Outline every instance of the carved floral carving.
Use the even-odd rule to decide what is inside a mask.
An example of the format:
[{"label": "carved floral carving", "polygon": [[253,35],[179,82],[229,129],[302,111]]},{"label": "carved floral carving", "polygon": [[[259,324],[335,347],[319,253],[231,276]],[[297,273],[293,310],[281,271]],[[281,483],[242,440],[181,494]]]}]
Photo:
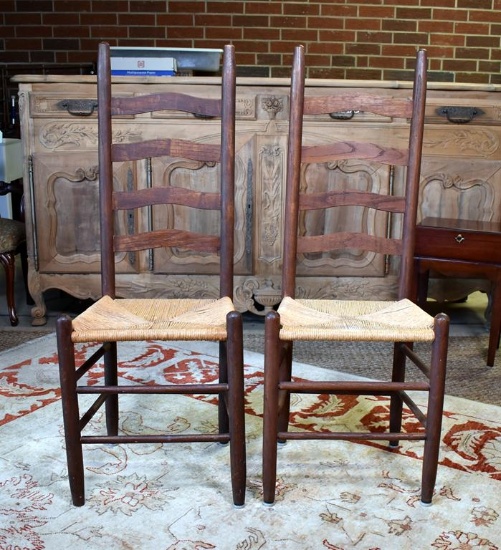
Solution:
[{"label": "carved floral carving", "polygon": [[303,278],[298,279],[296,290],[296,297],[304,299],[374,299],[374,295],[381,299],[396,299],[397,293],[397,280],[391,277],[381,278],[359,277],[341,277],[325,279],[326,283],[322,285],[318,278],[310,280]]},{"label": "carved floral carving", "polygon": [[19,116],[22,120],[23,114],[24,116],[24,111],[26,104],[26,92],[19,92],[18,97],[18,104]]},{"label": "carved floral carving", "polygon": [[260,155],[261,161],[262,199],[263,217],[261,241],[262,251],[261,258],[270,261],[274,261],[277,257],[277,253],[274,248],[280,235],[280,223],[282,212],[282,199],[283,150],[281,146],[273,144],[274,145],[266,145],[261,148]]},{"label": "carved floral carving", "polygon": [[457,130],[451,131],[446,134],[442,134],[441,138],[436,140],[426,139],[424,145],[428,149],[439,147],[443,149],[452,146],[456,148],[461,152],[472,152],[484,157],[489,157],[499,149],[499,139],[495,134],[487,130],[473,129],[469,128],[464,130]]},{"label": "carved floral carving", "polygon": [[253,118],[256,116],[255,109],[255,103],[253,97],[237,97],[236,104],[236,113],[237,117],[242,118]]},{"label": "carved floral carving", "polygon": [[268,96],[261,98],[261,103],[262,109],[268,113],[270,120],[274,120],[279,112],[283,111],[284,105],[283,98],[275,96]]},{"label": "carved floral carving", "polygon": [[[98,138],[97,126],[88,124],[52,122],[44,126],[41,130],[39,136],[40,143],[47,149],[53,150],[70,145],[76,147],[97,146]],[[117,131],[113,133],[115,143],[135,141],[141,136],[141,132],[136,129],[126,129]]]},{"label": "carved floral carving", "polygon": [[[301,277],[297,278],[296,299],[372,299],[378,295],[378,299],[391,300],[397,299],[398,287],[397,280],[393,275],[384,278],[356,277],[348,277],[321,279],[316,277],[312,278]],[[281,288],[280,279],[250,277],[235,287],[235,294],[234,299],[236,307],[241,311],[248,311],[262,317],[281,302]]]},{"label": "carved floral carving", "polygon": [[54,150],[66,145],[72,145],[76,147],[84,146],[85,143],[97,144],[97,127],[88,125],[69,123],[50,123],[42,128],[39,137],[40,142],[46,149]]},{"label": "carved floral carving", "polygon": [[[263,279],[251,277],[245,280],[242,284],[235,287],[234,295],[235,306],[242,311],[248,311],[261,316],[266,314],[272,306],[280,303],[281,293],[280,288],[275,288],[273,281],[269,279]],[[259,295],[261,295],[261,301],[259,301]]]},{"label": "carved floral carving", "polygon": [[160,280],[151,278],[145,279],[134,278],[125,282],[118,281],[117,292],[120,296],[151,297],[178,298],[191,298],[196,299],[215,298],[219,298],[219,278],[213,280],[208,277],[170,276],[164,277]]}]

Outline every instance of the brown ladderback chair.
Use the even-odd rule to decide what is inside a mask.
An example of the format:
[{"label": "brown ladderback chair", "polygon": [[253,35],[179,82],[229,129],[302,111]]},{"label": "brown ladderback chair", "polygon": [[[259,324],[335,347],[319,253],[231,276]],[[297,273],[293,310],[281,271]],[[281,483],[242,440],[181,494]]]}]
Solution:
[{"label": "brown ladderback chair", "polygon": [[[430,316],[413,303],[412,270],[424,119],[427,62],[425,50],[417,53],[414,85],[407,97],[378,94],[372,89],[356,94],[340,89],[329,97],[318,91],[305,95],[305,71],[304,48],[298,45],[294,53],[290,99],[289,142],[286,187],[282,284],[282,300],[277,310],[267,314],[265,321],[265,352],[263,474],[264,502],[270,504],[274,503],[277,468],[277,443],[289,440],[326,439],[390,441],[390,446],[398,446],[399,440],[424,440],[421,502],[431,504],[436,477],[440,442],[449,321],[446,315]],[[381,255],[383,266],[392,258],[398,287],[393,300],[337,299],[304,299],[296,294],[297,271],[306,258],[312,263],[342,257],[334,255],[347,250],[358,257],[365,252],[372,257]],[[393,348],[393,359],[386,380],[344,381],[295,380],[292,373],[293,343],[298,340],[331,342],[334,369],[336,365],[336,342],[345,341],[367,342],[388,342]],[[329,432],[288,431],[291,395],[295,393],[369,395],[388,396],[391,401],[386,432],[352,433],[333,429]],[[308,117],[348,117],[354,115],[389,118],[398,122],[398,136],[389,137],[387,132],[380,131],[381,143],[365,141],[351,126],[344,136],[336,131],[336,124],[343,128],[343,122],[333,122],[325,134],[302,132]],[[413,434],[402,429],[402,416],[404,404],[414,413],[422,427]],[[429,342],[432,351],[429,364],[416,355],[414,342]],[[410,391],[428,392],[427,412],[420,410],[411,397]],[[392,173],[405,170],[405,188],[399,193],[391,185]],[[418,368],[419,375],[411,381],[406,381],[406,362]],[[371,362],[370,355],[361,354],[363,361]],[[397,234],[388,228],[401,228],[401,234]]]},{"label": "brown ladderback chair", "polygon": [[[99,179],[102,271],[102,297],[74,319],[64,315],[57,320],[57,336],[68,470],[73,503],[78,506],[85,503],[83,444],[216,442],[229,443],[233,504],[244,505],[246,473],[244,420],[242,319],[233,304],[234,191],[235,134],[235,55],[233,45],[224,47],[220,98],[198,97],[165,91],[148,95],[112,95],[109,45],[102,42],[99,47],[98,70]],[[121,342],[149,340],[176,341],[210,341],[219,343],[219,380],[215,383],[151,384],[119,385],[117,373]],[[142,394],[181,395],[206,394],[218,397],[216,412],[218,431],[207,433],[124,434],[119,429],[119,398],[125,394],[135,394],[139,403]],[[120,276],[132,281],[138,255],[154,252],[184,257],[192,253],[201,261],[211,260],[220,279],[219,295],[212,298],[168,297],[168,285],[160,297],[127,297],[127,283],[116,284]],[[160,111],[179,112],[180,125],[187,117],[197,117],[217,128],[211,140],[197,141],[172,136],[159,113],[155,135],[127,137],[126,120]],[[101,347],[82,364],[76,365],[75,345],[96,341]],[[101,435],[88,434],[87,423],[104,404],[106,424]],[[102,385],[85,384],[82,378],[91,368],[103,369]],[[155,165],[148,179],[133,178],[140,166]],[[82,395],[96,394],[95,403],[82,415]],[[216,169],[218,185],[206,183]],[[211,466],[206,464],[207,479],[211,477]]]}]

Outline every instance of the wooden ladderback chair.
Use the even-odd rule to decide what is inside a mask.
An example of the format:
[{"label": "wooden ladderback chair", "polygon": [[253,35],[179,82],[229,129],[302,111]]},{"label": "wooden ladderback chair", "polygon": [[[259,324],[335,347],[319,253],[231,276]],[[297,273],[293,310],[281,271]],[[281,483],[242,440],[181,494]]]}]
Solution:
[{"label": "wooden ladderback chair", "polygon": [[[66,448],[72,501],[77,506],[85,504],[84,481],[83,444],[216,442],[229,443],[233,502],[237,506],[244,505],[246,473],[244,420],[242,318],[233,305],[235,115],[236,78],[234,46],[224,46],[220,98],[198,97],[167,91],[145,95],[113,96],[109,44],[101,43],[98,54],[98,101],[99,179],[102,281],[102,297],[74,319],[64,314],[56,321]],[[117,371],[120,355],[120,342],[150,340],[173,341],[210,341],[219,343],[219,381],[215,383],[167,383],[119,385]],[[206,394],[218,397],[217,431],[206,433],[125,434],[120,431],[119,397],[126,394],[149,394],[163,394],[167,400],[170,394]],[[211,258],[220,280],[219,295],[212,298],[168,297],[168,288],[158,293],[161,297],[127,297],[127,280],[133,285],[133,272],[139,255],[148,251],[181,256],[194,254],[203,261]],[[220,127],[210,140],[198,141],[170,136],[161,115],[162,111],[179,112],[179,120],[196,117],[211,124],[220,119]],[[128,136],[126,121],[132,117],[153,116],[157,111],[157,132],[152,136]],[[106,427],[102,435],[88,434],[84,428],[103,404],[105,408]],[[75,345],[96,341],[101,347],[82,364],[76,366]],[[86,384],[82,377],[93,367],[104,370],[103,382],[99,385]],[[87,411],[81,414],[81,394],[96,394],[96,401]],[[157,168],[149,170],[150,178],[133,179],[140,166],[153,165],[157,159]],[[218,170],[217,187],[206,171]],[[119,286],[117,280],[125,275]],[[207,464],[207,478],[211,475]]]},{"label": "wooden ladderback chair", "polygon": [[[304,47],[297,46],[294,53],[291,86],[282,279],[282,300],[277,310],[267,314],[265,321],[265,377],[263,465],[263,490],[265,503],[274,503],[277,468],[277,443],[292,439],[388,440],[391,446],[398,446],[400,440],[424,440],[424,451],[421,496],[422,503],[430,505],[436,478],[440,440],[449,322],[445,314],[433,318],[413,303],[413,252],[423,136],[427,62],[425,51],[419,51],[416,58],[415,80],[408,97],[393,97],[370,89],[356,94],[341,91],[328,97],[317,90],[305,96],[305,66]],[[381,263],[387,266],[388,258],[399,259],[398,270],[395,300],[361,299],[309,299],[296,295],[298,261],[339,258],[346,249],[358,257],[382,257]],[[334,369],[336,365],[336,342],[345,341],[367,342],[389,342],[393,349],[393,360],[386,381],[315,381],[295,380],[292,375],[293,341],[330,341]],[[350,433],[338,430],[316,432],[288,431],[292,393],[370,395],[389,396],[388,429],[384,432]],[[317,131],[306,136],[303,126],[309,118],[332,115],[346,119],[355,113],[359,116],[375,116],[398,121],[398,135],[392,136],[382,129],[380,142],[366,141],[351,127],[344,135],[336,130],[337,120],[322,137]],[[417,432],[409,433],[402,429],[402,413],[404,404],[414,413],[422,426]],[[429,342],[432,348],[430,365],[418,357],[413,348],[414,342]],[[410,395],[410,391],[428,392],[427,412],[420,411]],[[405,170],[405,190],[393,189],[390,181],[395,170]],[[406,381],[406,362],[417,366],[421,372],[416,381]],[[335,281],[329,281],[329,288],[335,288]],[[370,363],[372,357],[361,354]]]}]

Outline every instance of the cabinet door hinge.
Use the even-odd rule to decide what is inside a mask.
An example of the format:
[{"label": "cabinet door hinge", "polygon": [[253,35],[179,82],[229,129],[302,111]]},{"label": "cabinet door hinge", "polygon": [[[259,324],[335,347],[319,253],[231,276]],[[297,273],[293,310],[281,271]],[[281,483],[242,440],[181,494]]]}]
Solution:
[{"label": "cabinet door hinge", "polygon": [[30,199],[31,221],[31,228],[33,248],[33,258],[35,272],[39,270],[39,255],[37,239],[37,229],[36,216],[35,203],[34,176],[33,159],[32,155],[29,155],[28,160],[28,175],[29,181]]},{"label": "cabinet door hinge", "polygon": [[[152,163],[151,158],[148,158],[146,162],[146,185],[149,190],[152,186]],[[147,208],[147,231],[150,232],[153,230],[153,208],[151,204]],[[153,249],[149,248],[148,251],[148,270],[153,273],[154,270],[154,258]]]}]

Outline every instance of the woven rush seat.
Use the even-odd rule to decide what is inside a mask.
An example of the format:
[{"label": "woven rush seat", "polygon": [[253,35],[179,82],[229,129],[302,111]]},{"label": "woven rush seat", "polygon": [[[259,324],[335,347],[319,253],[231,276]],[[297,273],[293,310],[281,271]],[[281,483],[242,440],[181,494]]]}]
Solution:
[{"label": "woven rush seat", "polygon": [[434,341],[433,317],[407,299],[391,302],[385,301],[319,300],[295,299],[285,296],[278,309],[281,321],[280,338],[284,340],[321,340],[340,341],[348,339],[355,341],[400,341],[429,342]]},{"label": "woven rush seat", "polygon": [[99,342],[114,341],[128,341],[149,339],[172,340],[191,340],[195,339],[217,341],[226,340],[226,315],[235,309],[230,298],[226,297],[217,300],[209,299],[115,299],[105,296],[73,320],[72,339],[73,343],[93,341]]},{"label": "woven rush seat", "polygon": [[25,240],[25,227],[24,223],[14,220],[0,217],[0,253],[10,252],[17,249]]}]

